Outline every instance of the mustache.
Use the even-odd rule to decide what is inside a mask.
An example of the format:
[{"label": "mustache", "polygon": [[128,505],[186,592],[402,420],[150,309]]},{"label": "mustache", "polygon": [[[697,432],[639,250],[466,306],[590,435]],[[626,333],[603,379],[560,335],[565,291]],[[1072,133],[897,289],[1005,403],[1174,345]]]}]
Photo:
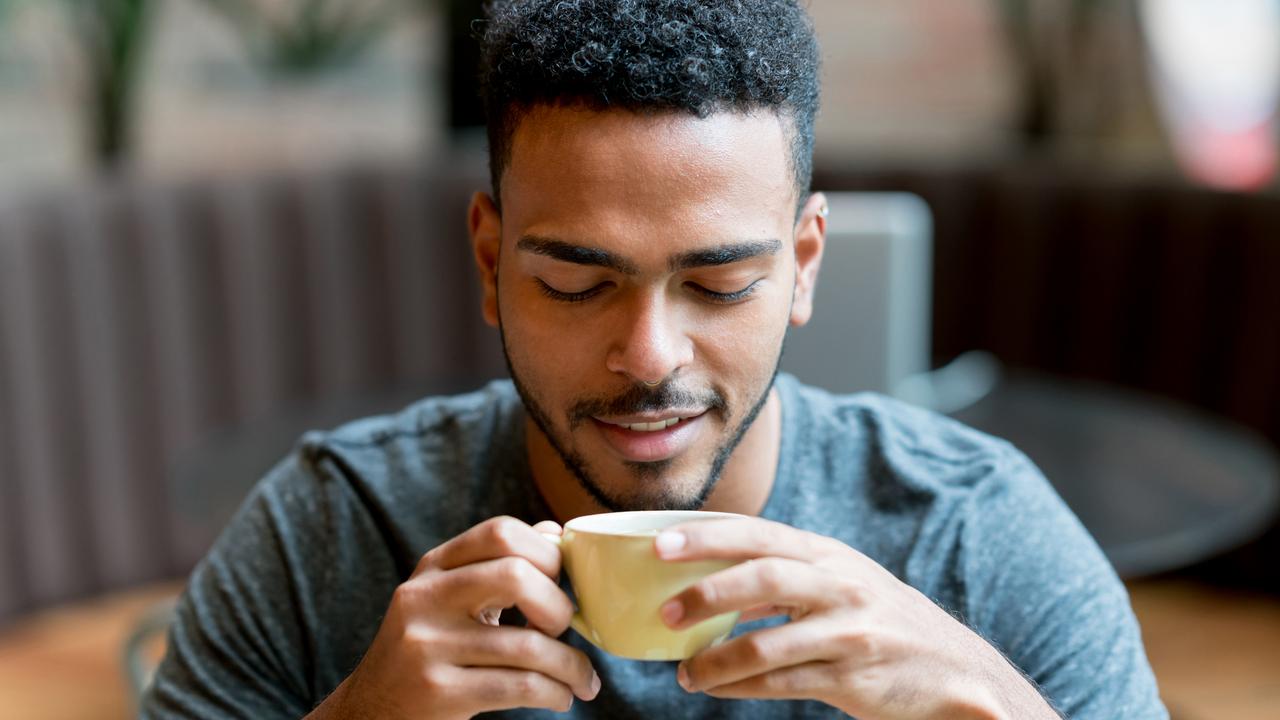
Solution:
[{"label": "mustache", "polygon": [[668,382],[655,387],[640,384],[634,385],[619,396],[586,398],[574,402],[568,412],[571,431],[594,416],[612,416],[662,412],[667,410],[697,408],[706,408],[711,411],[725,412],[727,404],[723,396],[715,390],[695,391]]}]

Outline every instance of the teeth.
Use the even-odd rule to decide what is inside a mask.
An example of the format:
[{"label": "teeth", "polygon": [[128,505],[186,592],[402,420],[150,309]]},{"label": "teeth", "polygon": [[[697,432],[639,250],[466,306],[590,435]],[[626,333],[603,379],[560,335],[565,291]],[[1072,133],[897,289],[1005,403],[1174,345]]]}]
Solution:
[{"label": "teeth", "polygon": [[658,421],[650,423],[620,424],[620,426],[627,428],[634,431],[647,432],[652,432],[665,429],[678,423],[682,418],[675,417],[664,421]]}]

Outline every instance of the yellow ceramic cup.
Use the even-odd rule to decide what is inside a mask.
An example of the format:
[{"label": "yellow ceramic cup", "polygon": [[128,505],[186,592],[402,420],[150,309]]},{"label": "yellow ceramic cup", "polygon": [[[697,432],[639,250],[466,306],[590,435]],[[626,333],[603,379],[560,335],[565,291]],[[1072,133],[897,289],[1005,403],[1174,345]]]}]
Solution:
[{"label": "yellow ceramic cup", "polygon": [[657,558],[653,541],[662,529],[681,523],[743,517],[735,514],[692,511],[638,511],[582,516],[567,522],[562,536],[544,535],[562,549],[563,566],[571,582],[579,608],[572,621],[572,627],[592,644],[616,656],[640,660],[682,660],[726,638],[736,622],[740,613],[725,613],[679,631],[668,628],[659,615],[661,605],[705,576],[737,564],[733,561],[668,562]]}]

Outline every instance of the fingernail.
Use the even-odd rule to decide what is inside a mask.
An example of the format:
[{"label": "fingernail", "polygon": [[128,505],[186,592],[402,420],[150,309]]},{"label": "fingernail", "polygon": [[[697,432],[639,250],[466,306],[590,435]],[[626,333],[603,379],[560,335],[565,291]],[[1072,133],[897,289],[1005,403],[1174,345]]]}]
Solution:
[{"label": "fingernail", "polygon": [[687,539],[684,533],[672,531],[667,531],[659,534],[655,541],[655,547],[660,555],[670,555],[676,553],[686,545]]},{"label": "fingernail", "polygon": [[691,688],[689,678],[685,665],[682,661],[678,666],[677,671],[677,682],[682,688],[688,692],[691,692]]},{"label": "fingernail", "polygon": [[591,697],[588,699],[593,699],[598,695],[601,688],[601,681],[597,673],[593,671],[593,677],[591,683]]},{"label": "fingernail", "polygon": [[684,608],[682,602],[676,598],[665,603],[660,609],[660,614],[664,621],[670,626],[676,625],[684,616]]}]

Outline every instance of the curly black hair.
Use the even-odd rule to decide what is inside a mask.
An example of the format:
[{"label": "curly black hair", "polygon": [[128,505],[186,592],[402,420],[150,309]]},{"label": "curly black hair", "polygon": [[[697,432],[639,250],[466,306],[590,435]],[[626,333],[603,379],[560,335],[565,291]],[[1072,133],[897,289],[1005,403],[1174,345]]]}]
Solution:
[{"label": "curly black hair", "polygon": [[487,5],[487,22],[482,26],[480,86],[487,117],[491,180],[496,202],[501,174],[509,163],[513,131],[526,112],[539,105],[581,106],[592,109],[621,108],[635,112],[684,111],[702,118],[719,111],[771,110],[790,120],[793,173],[798,205],[807,199],[812,169],[813,127],[819,99],[819,57],[811,21],[796,0],[496,0]]}]

